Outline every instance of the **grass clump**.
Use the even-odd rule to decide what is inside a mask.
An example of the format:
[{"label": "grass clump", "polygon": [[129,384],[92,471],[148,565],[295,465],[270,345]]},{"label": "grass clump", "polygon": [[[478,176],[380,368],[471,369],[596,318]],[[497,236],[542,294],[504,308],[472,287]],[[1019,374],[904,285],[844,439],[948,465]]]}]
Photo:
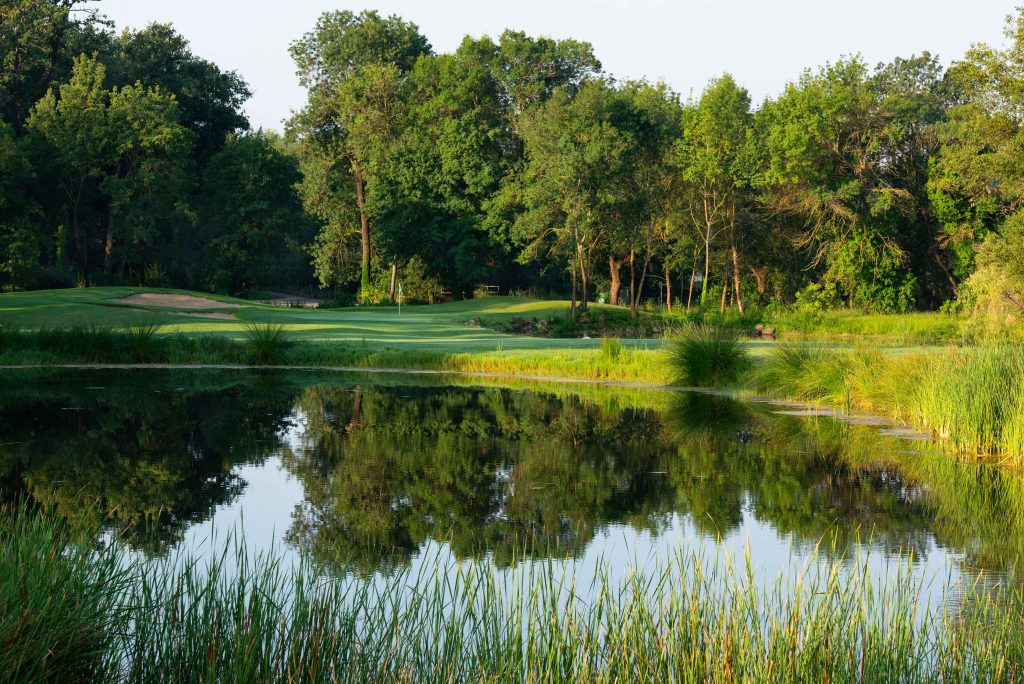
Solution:
[{"label": "grass clump", "polygon": [[600,349],[600,358],[607,363],[612,364],[618,363],[624,355],[625,349],[622,343],[619,339],[608,336],[603,337]]},{"label": "grass clump", "polygon": [[784,342],[776,345],[770,354],[755,370],[753,377],[754,386],[760,391],[802,401],[840,401],[846,395],[847,363],[837,352],[819,344],[803,342]]},{"label": "grass clump", "polygon": [[146,322],[142,323],[136,323],[121,332],[118,341],[127,355],[136,363],[145,362],[160,356],[161,349],[158,336],[164,326],[158,322]]},{"label": "grass clump", "polygon": [[282,364],[287,361],[287,353],[293,342],[284,324],[258,323],[244,325],[243,331],[247,362],[256,365],[269,365]]},{"label": "grass clump", "polygon": [[92,536],[76,535],[51,516],[39,517],[22,505],[13,505],[0,511],[0,670],[8,680],[27,683],[61,681],[73,682],[102,681],[113,678],[115,671],[109,659],[126,627],[127,612],[123,603],[123,593],[128,576],[115,553],[95,547]]},{"label": "grass clump", "polygon": [[675,373],[674,383],[691,387],[722,387],[736,384],[749,366],[749,359],[737,333],[731,330],[706,326],[696,326],[684,330],[670,343],[669,350],[670,363]]}]

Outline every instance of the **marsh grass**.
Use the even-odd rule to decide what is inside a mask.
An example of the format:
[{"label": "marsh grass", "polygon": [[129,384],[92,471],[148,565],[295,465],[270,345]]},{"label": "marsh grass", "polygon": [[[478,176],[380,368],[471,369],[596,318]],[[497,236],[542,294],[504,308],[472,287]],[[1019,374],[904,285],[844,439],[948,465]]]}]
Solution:
[{"label": "marsh grass", "polygon": [[26,683],[62,681],[71,682],[102,681],[113,677],[109,656],[118,646],[117,640],[126,628],[128,614],[122,602],[128,576],[116,553],[95,546],[89,537],[69,530],[55,518],[37,516],[19,504],[0,510],[0,670],[8,680]]},{"label": "marsh grass", "polygon": [[[523,562],[515,571],[503,572],[484,562],[425,558],[419,570],[404,570],[389,576],[326,575],[302,561],[292,562],[273,550],[252,555],[242,537],[232,536],[211,559],[185,555],[148,562],[126,552],[113,540],[102,555],[81,539],[62,535],[51,517],[5,512],[0,520],[4,616],[0,663],[23,681],[165,682],[570,681],[606,682],[1021,681],[1024,653],[1019,596],[1005,585],[993,591],[987,578],[954,588],[956,601],[925,602],[926,585],[912,574],[909,558],[884,578],[873,577],[867,557],[834,562],[816,554],[774,579],[757,579],[751,557],[735,558],[723,550],[679,549],[668,556],[629,567],[623,577],[602,563],[592,581],[578,585],[573,565],[551,561]],[[36,571],[28,561],[49,559]]]},{"label": "marsh grass", "polygon": [[608,336],[603,337],[600,349],[600,355],[603,360],[610,364],[614,364],[620,361],[624,354],[625,349],[622,343],[619,339]]},{"label": "marsh grass", "polygon": [[940,353],[886,355],[876,349],[858,348],[849,351],[825,348],[815,343],[780,343],[751,375],[751,383],[758,391],[776,396],[804,401],[823,401],[850,409],[861,409],[886,415],[934,434],[953,452],[968,456],[994,456],[1014,466],[1024,466],[1024,349],[1019,344],[948,349]]},{"label": "marsh grass", "polygon": [[691,387],[727,387],[737,383],[750,364],[745,350],[740,342],[739,335],[733,330],[703,326],[695,326],[683,330],[670,342],[669,351],[670,362],[675,374],[674,383]]},{"label": "marsh grass", "polygon": [[293,341],[286,327],[282,324],[262,323],[250,323],[243,327],[243,341],[245,348],[245,355],[248,362],[257,365],[274,365],[286,363],[288,359],[287,352],[293,346]]}]

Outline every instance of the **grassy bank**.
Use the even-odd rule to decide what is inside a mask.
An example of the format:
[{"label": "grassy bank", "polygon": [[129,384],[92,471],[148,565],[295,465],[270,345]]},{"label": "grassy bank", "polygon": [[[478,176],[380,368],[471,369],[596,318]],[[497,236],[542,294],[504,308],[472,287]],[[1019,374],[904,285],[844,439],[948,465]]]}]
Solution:
[{"label": "grassy bank", "polygon": [[780,343],[761,359],[753,363],[731,332],[697,328],[673,343],[669,355],[677,382],[687,385],[738,389],[787,400],[824,403],[848,411],[862,411],[887,417],[935,435],[952,451],[960,455],[994,457],[1013,466],[1024,466],[1024,346],[997,344],[891,355],[872,347],[837,348],[815,343],[799,342]]},{"label": "grassy bank", "polygon": [[246,327],[238,338],[171,333],[167,335],[156,325],[135,325],[124,329],[85,327],[27,331],[0,326],[0,365],[15,366],[75,364],[154,364],[304,366],[432,370],[594,380],[611,380],[662,384],[667,373],[662,352],[640,346],[627,346],[616,340],[598,341],[595,348],[535,350],[514,348],[479,351],[454,351],[320,340],[299,340],[283,328],[271,325]]},{"label": "grassy bank", "polygon": [[0,584],[5,619],[0,622],[0,666],[20,682],[67,681],[266,681],[693,681],[803,682],[808,681],[1020,681],[1024,673],[1024,633],[1019,628],[1019,597],[1011,588],[994,589],[983,580],[959,588],[938,607],[925,608],[921,586],[904,567],[880,585],[868,572],[866,559],[837,564],[819,559],[765,584],[754,578],[750,560],[735,564],[688,549],[620,579],[600,572],[587,602],[576,597],[575,577],[555,564],[531,564],[517,574],[499,574],[484,564],[426,565],[419,575],[404,573],[382,579],[330,578],[305,565],[292,567],[273,554],[247,557],[244,543],[229,543],[212,560],[141,561],[123,551],[116,541],[97,549],[87,532],[71,533],[47,515],[34,515],[16,507],[0,513]]}]

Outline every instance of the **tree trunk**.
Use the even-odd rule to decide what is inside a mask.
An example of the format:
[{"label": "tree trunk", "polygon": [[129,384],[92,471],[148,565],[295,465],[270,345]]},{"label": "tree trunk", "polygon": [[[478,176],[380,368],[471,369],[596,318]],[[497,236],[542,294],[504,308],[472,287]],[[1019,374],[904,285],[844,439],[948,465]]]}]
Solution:
[{"label": "tree trunk", "polygon": [[619,305],[619,296],[621,288],[621,260],[616,260],[613,256],[609,256],[610,278],[609,304],[614,305]]},{"label": "tree trunk", "polygon": [[629,303],[632,310],[632,305],[635,295],[636,286],[635,271],[635,250],[631,247],[629,256],[630,278]]},{"label": "tree trunk", "polygon": [[347,428],[348,433],[356,432],[362,425],[362,391],[361,386],[356,386],[354,394],[354,399],[352,415]]},{"label": "tree trunk", "polygon": [[687,313],[691,310],[692,301],[698,256],[700,254],[696,244],[694,246],[691,272],[689,280],[689,288],[687,302]]},{"label": "tree trunk", "polygon": [[358,165],[353,165],[356,184],[358,209],[360,215],[361,255],[361,298],[365,298],[366,292],[369,288],[370,272],[370,240],[368,218],[365,205],[364,180],[362,170]]},{"label": "tree trunk", "polygon": [[670,280],[670,270],[667,266],[664,268],[665,278],[665,288],[667,309],[668,313],[672,314],[671,278]]},{"label": "tree trunk", "polygon": [[767,279],[765,267],[757,268],[750,266],[749,269],[755,279],[756,287],[758,294],[762,297],[766,294],[767,286]]},{"label": "tree trunk", "polygon": [[108,218],[104,246],[104,273],[109,276],[111,271],[111,263],[114,227],[114,220],[113,213],[108,208]]},{"label": "tree trunk", "polygon": [[741,290],[740,269],[738,252],[734,239],[731,246],[733,270],[734,292],[736,305],[740,314],[744,314],[744,308],[741,296]]},{"label": "tree trunk", "polygon": [[579,271],[581,288],[580,307],[581,312],[587,310],[589,298],[589,272],[588,263],[589,259],[584,260],[584,251],[582,246],[577,245],[577,255],[579,263]]},{"label": "tree trunk", "polygon": [[394,262],[391,267],[391,272],[389,290],[389,299],[393,304],[395,301],[396,286],[397,270],[397,266]]},{"label": "tree trunk", "polygon": [[711,228],[709,225],[705,234],[704,248],[704,277],[702,282],[701,297],[701,303],[704,303],[707,291],[710,266],[710,246]]},{"label": "tree trunk", "polygon": [[575,259],[571,259],[571,281],[572,285],[571,290],[571,299],[570,316],[572,320],[575,320],[576,316],[577,286],[576,269],[576,263]]},{"label": "tree trunk", "polygon": [[951,286],[954,297],[958,297],[959,295],[958,283],[952,273],[947,266],[942,258],[933,240],[931,243],[931,251],[936,262],[945,275]]},{"label": "tree trunk", "polygon": [[73,201],[72,212],[72,226],[77,265],[84,282],[88,285],[88,254],[86,241],[82,231],[79,214],[80,210],[81,199],[84,187],[84,178],[80,185],[76,196]]},{"label": "tree trunk", "polygon": [[726,298],[728,291],[728,280],[727,277],[723,283],[720,306],[720,313],[724,313],[726,302]]}]

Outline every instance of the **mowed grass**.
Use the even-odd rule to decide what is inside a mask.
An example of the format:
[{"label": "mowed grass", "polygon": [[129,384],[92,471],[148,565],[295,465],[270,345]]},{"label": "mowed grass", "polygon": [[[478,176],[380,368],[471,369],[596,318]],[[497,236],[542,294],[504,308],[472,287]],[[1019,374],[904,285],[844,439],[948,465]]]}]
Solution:
[{"label": "mowed grass", "polygon": [[[306,309],[275,306],[233,298],[179,290],[123,287],[101,287],[0,294],[0,325],[25,330],[83,327],[122,328],[159,322],[161,334],[188,333],[243,339],[247,325],[258,324],[280,325],[293,340],[340,342],[406,349],[432,350],[443,353],[481,352],[512,349],[527,350],[590,349],[600,347],[601,339],[551,339],[509,335],[466,323],[478,318],[484,321],[506,321],[514,317],[539,319],[569,316],[569,302],[536,300],[516,297],[494,297],[427,306],[403,306],[399,315],[397,307],[359,307],[336,309]],[[114,300],[142,292],[193,295],[235,306],[231,308],[215,308],[188,310],[120,303]],[[234,320],[209,319],[196,314],[229,313]],[[658,347],[661,342],[626,340],[626,345]]]}]

